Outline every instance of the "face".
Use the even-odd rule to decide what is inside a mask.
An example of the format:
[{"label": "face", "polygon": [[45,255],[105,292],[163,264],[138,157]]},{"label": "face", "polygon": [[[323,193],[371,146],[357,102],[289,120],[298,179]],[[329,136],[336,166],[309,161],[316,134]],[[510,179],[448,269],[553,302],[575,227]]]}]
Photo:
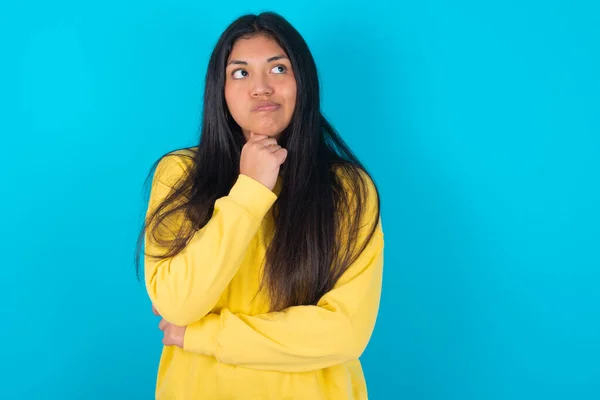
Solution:
[{"label": "face", "polygon": [[279,138],[282,132],[290,123],[295,106],[296,98],[296,83],[290,61],[283,50],[275,40],[265,35],[260,34],[247,38],[240,38],[233,46],[226,68],[225,97],[228,108],[233,118],[242,129],[244,135],[247,141],[251,132]]}]

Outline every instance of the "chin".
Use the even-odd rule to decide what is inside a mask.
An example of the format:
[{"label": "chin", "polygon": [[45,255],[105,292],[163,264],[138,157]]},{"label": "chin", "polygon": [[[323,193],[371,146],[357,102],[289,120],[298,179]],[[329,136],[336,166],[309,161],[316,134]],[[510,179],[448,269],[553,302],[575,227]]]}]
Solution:
[{"label": "chin", "polygon": [[253,132],[259,134],[266,135],[270,137],[276,137],[280,136],[283,131],[283,129],[279,129],[267,128],[268,129],[258,127],[256,128],[252,129],[247,129],[248,132]]}]

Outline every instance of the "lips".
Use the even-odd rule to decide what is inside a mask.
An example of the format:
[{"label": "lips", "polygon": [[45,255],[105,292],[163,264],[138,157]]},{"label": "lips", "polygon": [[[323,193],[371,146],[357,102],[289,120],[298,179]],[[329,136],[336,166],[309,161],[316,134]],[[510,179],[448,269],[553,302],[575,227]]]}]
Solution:
[{"label": "lips", "polygon": [[272,111],[277,110],[280,106],[279,104],[269,101],[263,101],[256,103],[252,109],[253,112],[266,111]]}]

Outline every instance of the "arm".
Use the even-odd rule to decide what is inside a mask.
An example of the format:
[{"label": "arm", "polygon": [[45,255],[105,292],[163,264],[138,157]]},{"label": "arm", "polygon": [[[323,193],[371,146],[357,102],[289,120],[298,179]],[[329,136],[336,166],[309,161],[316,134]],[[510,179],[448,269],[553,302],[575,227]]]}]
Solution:
[{"label": "arm", "polygon": [[[249,244],[259,228],[263,218],[277,198],[275,194],[262,184],[244,175],[240,175],[228,195],[219,199],[215,202],[213,215],[208,223],[193,235],[186,247],[178,254],[168,259],[158,260],[149,257],[145,258],[145,277],[146,289],[153,304],[164,319],[176,325],[185,326],[200,320],[209,313],[239,268]],[[177,179],[184,173],[185,167],[177,157],[168,156],[159,163],[153,180],[148,210],[148,214],[168,195]],[[159,248],[154,245],[146,234],[146,251],[150,254],[156,253]]]},{"label": "arm", "polygon": [[303,371],[320,369],[358,358],[364,350],[371,336],[377,316],[382,283],[384,234],[378,230],[363,253],[341,278],[335,288],[322,297],[316,306],[295,306],[282,311],[253,316],[232,313],[227,309],[223,309],[220,315],[212,314],[186,328],[183,346],[184,350],[213,356],[220,362],[258,370]]}]

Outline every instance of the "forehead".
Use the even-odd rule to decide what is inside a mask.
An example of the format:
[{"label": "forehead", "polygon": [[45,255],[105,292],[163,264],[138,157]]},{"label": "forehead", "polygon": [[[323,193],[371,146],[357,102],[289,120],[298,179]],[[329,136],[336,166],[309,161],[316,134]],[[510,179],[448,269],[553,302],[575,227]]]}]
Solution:
[{"label": "forehead", "polygon": [[255,60],[264,62],[268,58],[276,55],[285,54],[284,50],[281,47],[276,40],[271,37],[264,34],[258,34],[248,37],[243,37],[237,40],[233,45],[229,60],[233,59],[247,61]]}]

